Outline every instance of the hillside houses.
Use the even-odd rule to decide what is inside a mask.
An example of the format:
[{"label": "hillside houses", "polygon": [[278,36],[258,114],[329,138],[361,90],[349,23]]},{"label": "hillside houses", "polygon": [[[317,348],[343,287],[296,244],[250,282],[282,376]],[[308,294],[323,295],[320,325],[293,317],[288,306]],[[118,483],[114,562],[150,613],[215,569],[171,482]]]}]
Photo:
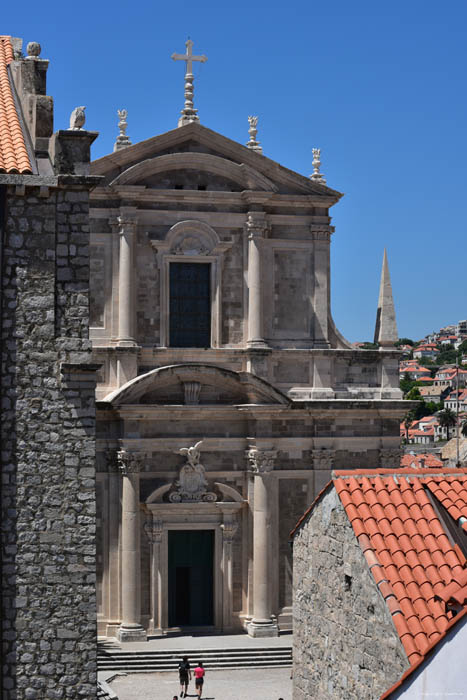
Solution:
[{"label": "hillside houses", "polygon": [[420,359],[424,357],[427,357],[433,360],[435,360],[440,351],[435,343],[427,343],[426,344],[422,344],[416,347],[413,351],[413,357]]},{"label": "hillside houses", "polygon": [[402,379],[404,375],[409,374],[412,379],[419,381],[423,379],[432,382],[431,370],[419,364],[417,360],[408,360],[400,362],[400,368],[399,370],[401,378]]},{"label": "hillside houses", "polygon": [[457,401],[459,402],[458,405],[459,411],[467,411],[467,389],[463,389],[458,391],[456,390],[452,391],[446,398],[444,402],[444,406],[454,411],[458,410],[457,409]]},{"label": "hillside houses", "polygon": [[433,382],[435,386],[453,387],[457,387],[457,382],[459,387],[467,387],[467,370],[462,369],[451,365],[452,366],[441,367],[435,375]]}]

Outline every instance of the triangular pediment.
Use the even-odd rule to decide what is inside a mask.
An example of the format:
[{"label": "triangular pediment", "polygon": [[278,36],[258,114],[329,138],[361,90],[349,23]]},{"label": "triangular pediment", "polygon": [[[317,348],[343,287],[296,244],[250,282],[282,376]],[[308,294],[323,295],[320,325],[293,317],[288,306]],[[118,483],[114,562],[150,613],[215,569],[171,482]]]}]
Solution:
[{"label": "triangular pediment", "polygon": [[180,169],[206,170],[219,177],[223,176],[235,185],[232,189],[278,192],[288,194],[304,194],[323,201],[323,206],[329,206],[338,201],[342,194],[322,184],[317,183],[242,145],[212,130],[197,123],[191,123],[133,145],[94,161],[91,165],[91,174],[105,177],[103,184],[151,186],[151,177],[167,168],[166,173],[180,166]]},{"label": "triangular pediment", "polygon": [[290,404],[290,400],[267,382],[247,372],[236,372],[215,366],[193,363],[157,368],[135,378],[107,396],[102,403],[106,403],[115,408],[126,405],[184,405],[188,406],[205,405],[243,405],[267,405],[286,406]]}]

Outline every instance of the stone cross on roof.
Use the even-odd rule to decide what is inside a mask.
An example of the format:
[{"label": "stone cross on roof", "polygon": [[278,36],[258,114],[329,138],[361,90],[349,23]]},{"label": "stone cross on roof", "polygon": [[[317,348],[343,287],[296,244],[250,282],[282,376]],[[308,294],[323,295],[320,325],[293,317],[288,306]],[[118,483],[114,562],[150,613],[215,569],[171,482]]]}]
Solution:
[{"label": "stone cross on roof", "polygon": [[193,61],[205,63],[208,58],[204,55],[198,56],[192,54],[193,41],[189,38],[186,43],[186,54],[173,53],[171,57],[174,61],[181,60],[186,61],[185,86],[185,104],[178,122],[178,127],[191,122],[198,121],[197,110],[195,110],[193,101],[194,93],[193,81],[194,81],[193,69],[192,65]]}]

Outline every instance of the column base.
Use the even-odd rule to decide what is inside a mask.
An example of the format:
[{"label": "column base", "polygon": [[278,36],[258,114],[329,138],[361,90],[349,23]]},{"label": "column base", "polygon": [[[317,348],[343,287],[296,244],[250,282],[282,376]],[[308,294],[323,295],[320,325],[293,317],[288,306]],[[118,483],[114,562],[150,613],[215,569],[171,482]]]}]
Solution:
[{"label": "column base", "polygon": [[137,347],[137,344],[134,339],[130,338],[119,338],[117,342],[117,347],[122,348],[132,348]]},{"label": "column base", "polygon": [[276,621],[272,620],[261,622],[253,620],[247,624],[247,632],[250,637],[264,638],[269,637],[279,637],[279,629]]},{"label": "column base", "polygon": [[118,631],[117,636],[117,640],[120,642],[134,642],[147,641],[147,634],[145,629],[140,625],[129,627],[121,625]]},{"label": "column base", "polygon": [[270,346],[262,339],[252,339],[247,341],[247,348],[250,349],[270,349]]}]

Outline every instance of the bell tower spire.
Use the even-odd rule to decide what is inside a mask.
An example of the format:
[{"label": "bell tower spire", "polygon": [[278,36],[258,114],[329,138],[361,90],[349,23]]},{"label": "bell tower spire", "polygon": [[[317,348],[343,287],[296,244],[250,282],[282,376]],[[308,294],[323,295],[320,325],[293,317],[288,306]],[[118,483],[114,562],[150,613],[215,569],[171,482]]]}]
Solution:
[{"label": "bell tower spire", "polygon": [[383,347],[389,347],[394,346],[398,339],[398,333],[391,284],[386,249],[384,251],[379,296],[376,321],[374,341]]}]

